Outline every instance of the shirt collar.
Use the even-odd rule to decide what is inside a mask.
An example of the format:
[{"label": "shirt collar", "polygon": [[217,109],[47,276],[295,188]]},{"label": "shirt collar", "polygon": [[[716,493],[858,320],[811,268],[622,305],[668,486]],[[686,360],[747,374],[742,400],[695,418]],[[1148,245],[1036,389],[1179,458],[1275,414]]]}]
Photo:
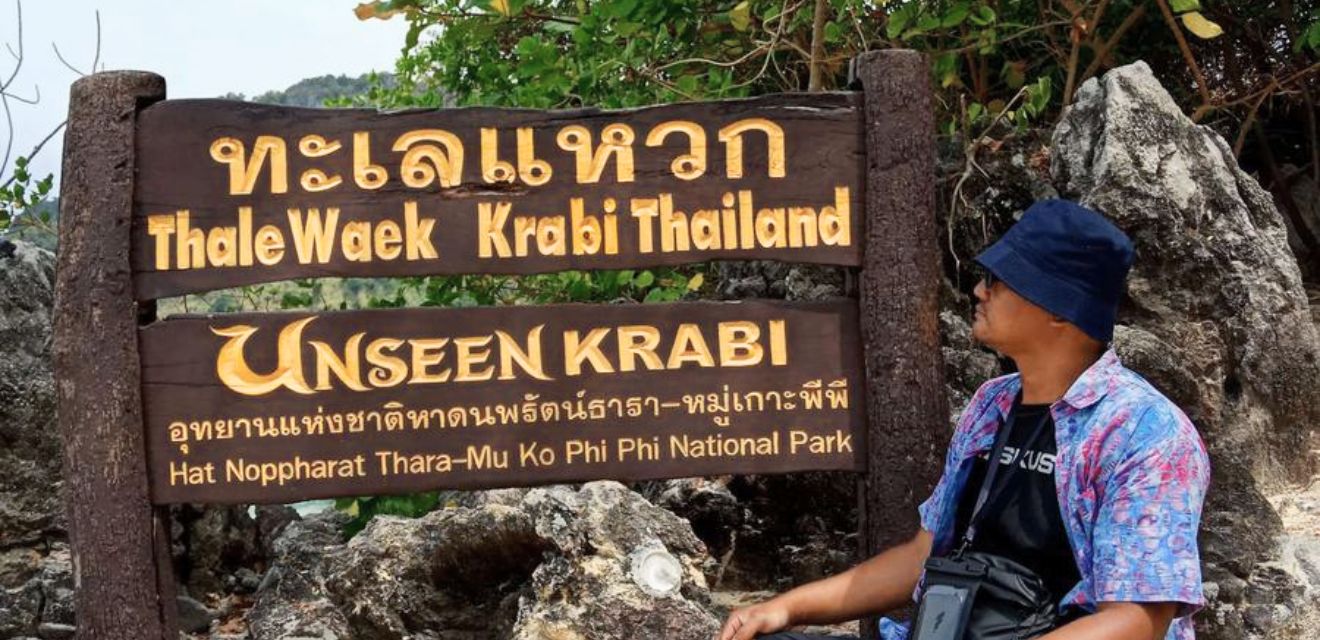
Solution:
[{"label": "shirt collar", "polygon": [[[1097,402],[1107,394],[1119,369],[1122,365],[1113,347],[1110,347],[1076,379],[1059,401],[1070,406],[1075,410],[1081,410]],[[1011,410],[1015,398],[1021,387],[1020,374],[1015,373],[1006,378],[1004,387],[995,399],[993,404],[1002,418],[1006,418]]]}]

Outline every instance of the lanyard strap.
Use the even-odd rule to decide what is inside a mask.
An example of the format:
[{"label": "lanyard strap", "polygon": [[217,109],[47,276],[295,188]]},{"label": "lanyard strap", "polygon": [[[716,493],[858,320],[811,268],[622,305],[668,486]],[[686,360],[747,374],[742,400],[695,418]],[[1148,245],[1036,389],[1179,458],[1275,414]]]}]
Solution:
[{"label": "lanyard strap", "polygon": [[[981,485],[977,499],[956,555],[960,555],[971,546],[976,534],[977,527],[984,514],[986,504],[990,499],[990,493],[993,488],[1003,450],[1012,431],[1017,411],[1013,411],[997,435],[995,444],[992,450],[986,474]],[[1038,438],[1051,416],[1048,407],[1036,424],[1024,447],[1020,447],[1015,453],[1012,460],[1008,464],[1009,468],[1006,473],[1010,475],[1017,469],[1020,455],[1025,446],[1031,446]],[[1001,487],[994,497],[998,498],[1006,487]]]}]

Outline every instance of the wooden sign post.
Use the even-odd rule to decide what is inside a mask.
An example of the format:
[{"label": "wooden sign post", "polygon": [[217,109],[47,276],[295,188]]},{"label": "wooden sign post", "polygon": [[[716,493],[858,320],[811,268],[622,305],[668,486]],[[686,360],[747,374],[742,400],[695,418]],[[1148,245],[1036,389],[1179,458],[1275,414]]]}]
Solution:
[{"label": "wooden sign post", "polygon": [[[948,425],[937,320],[938,258],[933,210],[933,132],[925,61],[912,52],[881,52],[858,59],[864,92],[784,95],[618,111],[537,111],[481,108],[396,112],[299,109],[210,100],[165,101],[163,79],[136,71],[97,74],[75,83],[66,142],[55,346],[80,638],[175,638],[173,582],[164,505],[181,502],[232,503],[290,502],[321,497],[723,474],[839,470],[859,473],[864,554],[876,552],[915,530],[915,508],[937,476]],[[768,259],[861,267],[861,297],[814,303],[751,300],[650,305],[565,305],[188,315],[155,320],[155,298],[299,277],[551,272],[567,269],[642,268],[712,259]]]}]

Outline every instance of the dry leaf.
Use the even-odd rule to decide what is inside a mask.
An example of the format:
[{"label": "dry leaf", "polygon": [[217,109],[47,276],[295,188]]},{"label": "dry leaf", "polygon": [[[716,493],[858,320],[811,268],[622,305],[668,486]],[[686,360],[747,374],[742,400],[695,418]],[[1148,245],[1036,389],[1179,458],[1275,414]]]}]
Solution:
[{"label": "dry leaf", "polygon": [[1187,29],[1199,37],[1205,39],[1211,39],[1222,35],[1223,31],[1219,25],[1207,19],[1200,12],[1194,11],[1181,15],[1182,20]]}]

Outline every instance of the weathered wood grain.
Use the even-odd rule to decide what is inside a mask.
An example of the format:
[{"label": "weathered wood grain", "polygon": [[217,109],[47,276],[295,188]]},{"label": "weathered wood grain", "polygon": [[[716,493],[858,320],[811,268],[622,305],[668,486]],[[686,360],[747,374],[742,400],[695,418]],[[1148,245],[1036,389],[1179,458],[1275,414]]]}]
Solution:
[{"label": "weathered wood grain", "polygon": [[[173,318],[142,328],[143,385],[154,498],[157,502],[286,502],[331,496],[384,494],[445,488],[488,488],[598,479],[632,480],[737,473],[776,473],[814,469],[858,470],[863,456],[851,439],[862,426],[860,344],[854,300],[816,303],[710,302],[651,305],[556,305],[454,309],[399,309],[320,313],[232,314]],[[338,362],[358,362],[346,375],[319,372],[327,348]],[[591,344],[592,331],[604,329],[598,350],[575,351],[570,344]],[[630,357],[624,345],[645,343],[653,336],[655,346]],[[281,474],[280,462],[293,481],[268,481],[261,473]],[[504,360],[514,344],[530,364]],[[386,345],[393,362],[365,354]],[[522,455],[551,449],[554,462]],[[334,459],[336,469],[299,463]],[[268,380],[273,373],[281,380],[258,387],[242,381]],[[228,347],[242,339],[240,363]],[[654,449],[627,451],[640,443],[654,443]],[[772,322],[783,323],[777,347]],[[408,369],[395,378],[387,376],[390,367]],[[234,375],[236,362],[254,375]],[[412,464],[425,464],[426,472],[412,472]],[[218,357],[230,367],[222,377]],[[748,444],[776,446],[757,451]]]},{"label": "weathered wood grain", "polygon": [[[149,498],[142,418],[137,340],[138,307],[134,301],[129,254],[135,157],[133,143],[138,107],[165,98],[164,79],[144,72],[107,72],[80,79],[72,87],[62,178],[53,358],[57,388],[58,416],[64,448],[64,472],[76,590],[77,638],[88,640],[176,639],[173,600],[161,601],[157,587],[158,563],[165,563],[161,572],[169,576],[168,555],[153,557],[153,511]],[[168,537],[168,530],[154,532]]]}]

